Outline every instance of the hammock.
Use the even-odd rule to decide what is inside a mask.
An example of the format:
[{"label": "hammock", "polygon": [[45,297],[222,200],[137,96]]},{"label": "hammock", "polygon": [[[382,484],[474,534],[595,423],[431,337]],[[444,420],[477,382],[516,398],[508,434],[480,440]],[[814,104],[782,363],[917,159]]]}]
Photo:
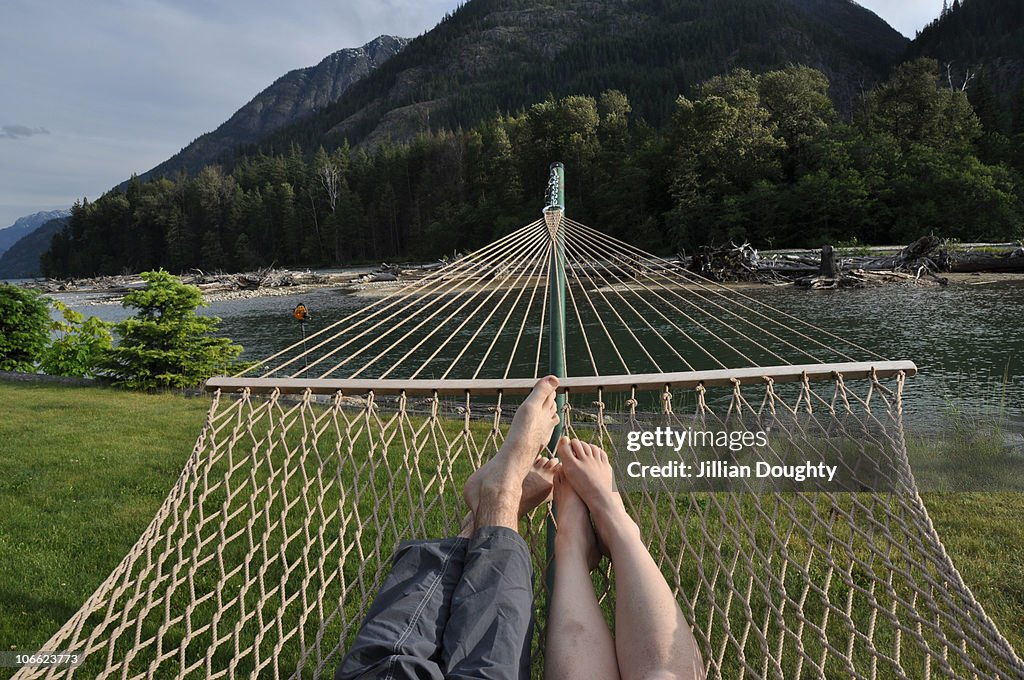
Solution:
[{"label": "hammock", "polygon": [[[890,361],[827,331],[564,217],[561,210],[549,209],[544,218],[413,282],[372,287],[366,306],[237,376],[208,381],[214,399],[191,458],[152,523],[110,576],[46,645],[47,650],[74,650],[86,658],[79,668],[23,669],[15,677],[144,678],[331,677],[386,572],[394,546],[405,539],[456,534],[464,511],[460,490],[468,474],[498,450],[516,404],[550,365],[564,364],[562,419],[567,434],[602,444],[616,461],[625,459],[623,431],[637,425],[769,431],[766,459],[782,463],[796,457],[833,461],[855,488],[785,489],[738,479],[725,488],[679,490],[669,478],[623,487],[624,498],[691,624],[711,678],[1021,678],[1024,665],[986,615],[948,557],[920,498],[907,459],[902,424],[904,382],[917,371],[911,362]],[[523,521],[522,533],[533,548],[538,575],[548,568],[546,545],[551,514],[543,506]],[[545,586],[537,588],[536,677],[543,665]],[[604,606],[612,606],[614,576],[607,572],[594,577]],[[564,334],[543,331],[564,315]]]}]

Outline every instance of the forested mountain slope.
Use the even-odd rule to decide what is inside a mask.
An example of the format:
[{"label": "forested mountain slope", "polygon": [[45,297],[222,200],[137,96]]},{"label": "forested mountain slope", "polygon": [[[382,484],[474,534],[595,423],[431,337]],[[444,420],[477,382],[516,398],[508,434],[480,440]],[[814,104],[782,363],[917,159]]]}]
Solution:
[{"label": "forested mountain slope", "polygon": [[[92,202],[82,201],[42,259],[44,274],[76,276],[160,267],[244,270],[266,265],[311,266],[402,258],[429,259],[469,251],[537,218],[550,161],[565,162],[572,217],[655,253],[693,252],[707,246],[748,241],[756,247],[818,247],[824,243],[906,243],[928,234],[967,241],[1010,240],[1024,237],[1024,132],[993,132],[984,99],[950,86],[944,64],[928,58],[900,62],[910,45],[884,22],[848,0],[472,0],[345,93],[338,102],[191,176],[132,181]],[[1013,36],[1018,24],[1006,23],[1003,32]]]},{"label": "forested mountain slope", "polygon": [[988,132],[1024,133],[1024,3],[1019,0],[953,0],[937,19],[924,28],[910,46],[908,57],[928,56],[937,59],[944,68],[948,67],[953,87],[963,87],[966,81],[969,95]]},{"label": "forested mountain slope", "polygon": [[184,148],[177,154],[146,173],[142,177],[171,176],[180,169],[194,175],[205,165],[215,162],[238,147],[257,142],[269,134],[289,124],[294,123],[336,101],[356,82],[379,67],[396,54],[408,43],[408,39],[391,36],[381,36],[361,47],[337,51],[324,59],[318,65],[289,72],[273,83],[240,109],[214,131],[203,135]]},{"label": "forested mountain slope", "polygon": [[668,121],[677,96],[710,77],[741,66],[760,72],[796,63],[820,69],[832,82],[831,95],[841,110],[849,110],[855,96],[884,77],[906,50],[907,40],[877,16],[849,0],[618,0],[610,3],[591,0],[471,0],[375,72],[352,87],[341,100],[304,121],[274,134],[262,150],[284,152],[295,142],[305,149],[339,145],[344,138],[357,146],[410,140],[420,131],[467,128],[499,112],[514,112],[550,95],[595,94],[613,88],[625,92],[640,118],[656,126]]}]

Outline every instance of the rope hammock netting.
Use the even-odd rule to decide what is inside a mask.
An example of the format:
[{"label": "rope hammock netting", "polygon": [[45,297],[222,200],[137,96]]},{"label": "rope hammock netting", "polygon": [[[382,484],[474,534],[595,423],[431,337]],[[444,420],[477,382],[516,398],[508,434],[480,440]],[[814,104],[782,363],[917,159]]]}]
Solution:
[{"label": "rope hammock netting", "polygon": [[[758,455],[773,463],[814,458],[837,466],[845,486],[807,490],[768,488],[752,479],[731,480],[727,487],[681,490],[668,478],[621,486],[628,507],[694,630],[710,678],[1022,678],[1024,666],[965,585],[932,526],[908,464],[902,421],[903,384],[917,371],[911,362],[890,361],[829,332],[565,217],[554,197],[542,219],[411,283],[395,286],[362,308],[234,377],[209,380],[214,401],[190,459],[155,518],[121,563],[44,648],[79,652],[86,660],[78,668],[24,669],[14,677],[150,678],[331,677],[386,573],[393,550],[401,540],[456,534],[465,510],[460,491],[467,476],[498,450],[516,405],[537,378],[563,366],[561,414],[565,434],[598,443],[615,459],[625,458],[623,431],[641,426],[765,431],[770,444]],[[545,528],[554,518],[542,507],[522,521],[539,575],[548,567]],[[538,584],[535,677],[542,669],[546,588]],[[612,606],[614,575],[608,570],[594,579],[604,606]]]}]

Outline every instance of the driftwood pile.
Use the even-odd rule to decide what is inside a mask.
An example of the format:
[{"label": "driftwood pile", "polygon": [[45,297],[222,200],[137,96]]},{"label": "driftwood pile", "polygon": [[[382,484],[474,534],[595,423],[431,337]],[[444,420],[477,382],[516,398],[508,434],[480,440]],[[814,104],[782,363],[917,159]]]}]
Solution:
[{"label": "driftwood pile", "polygon": [[939,252],[941,259],[940,240],[929,235],[903,248],[897,255],[876,257],[865,256],[845,259],[840,263],[832,246],[822,247],[817,274],[797,278],[794,282],[798,285],[814,289],[827,289],[845,287],[862,288],[872,284],[929,282],[944,286],[948,285],[948,279],[938,276],[939,266],[931,256]]},{"label": "driftwood pile", "polygon": [[[242,290],[252,290],[312,285],[323,285],[331,282],[331,277],[310,272],[299,272],[268,267],[251,272],[239,274],[229,274],[221,272],[205,272],[199,269],[194,269],[180,276],[183,283],[196,286],[204,292]],[[72,279],[49,279],[29,285],[45,293],[72,292],[116,294],[122,294],[143,288],[147,285],[138,274]]]},{"label": "driftwood pile", "polygon": [[1012,247],[1004,252],[958,250],[934,236],[925,236],[893,254],[865,255],[839,257],[831,246],[825,246],[817,256],[809,254],[763,256],[748,243],[720,248],[707,248],[691,258],[680,258],[681,263],[691,270],[718,282],[750,282],[794,284],[811,288],[863,287],[874,284],[895,283],[927,283],[945,286],[949,281],[938,274],[946,272],[1024,272],[1024,247]]},{"label": "driftwood pile", "polygon": [[999,252],[992,252],[987,249],[978,251],[971,249],[959,252],[947,253],[946,266],[946,271],[961,273],[990,272],[1015,273],[1024,273],[1024,247],[1017,247],[1010,250]]},{"label": "driftwood pile", "polygon": [[330,277],[309,272],[295,272],[285,269],[263,268],[255,272],[232,275],[220,273],[211,275],[207,275],[199,270],[194,270],[200,277],[196,280],[190,282],[201,287],[208,284],[233,286],[239,289],[248,290],[263,288],[277,288],[304,285],[322,285],[330,282]]},{"label": "driftwood pile", "polygon": [[402,268],[396,265],[392,265],[385,262],[375,270],[364,275],[359,278],[357,282],[364,283],[391,282],[397,281],[403,274]]},{"label": "driftwood pile", "polygon": [[375,269],[357,278],[355,282],[364,283],[394,282],[403,279],[416,278],[437,270],[450,263],[446,260],[420,264],[395,265],[385,262]]},{"label": "driftwood pile", "polygon": [[729,247],[721,248],[706,247],[699,253],[691,258],[688,263],[682,258],[687,268],[706,278],[720,282],[744,282],[748,281],[767,282],[781,279],[782,275],[773,269],[764,267],[762,260],[757,250],[748,243],[737,245],[733,243]]}]

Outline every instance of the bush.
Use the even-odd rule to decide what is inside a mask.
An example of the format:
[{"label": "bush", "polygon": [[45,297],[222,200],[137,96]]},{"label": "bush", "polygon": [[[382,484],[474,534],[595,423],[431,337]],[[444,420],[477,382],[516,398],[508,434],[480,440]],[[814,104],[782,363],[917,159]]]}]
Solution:
[{"label": "bush", "polygon": [[34,372],[38,361],[49,340],[49,314],[45,299],[34,291],[8,284],[0,284],[0,370]]},{"label": "bush", "polygon": [[59,300],[51,300],[51,306],[62,314],[62,320],[51,322],[50,330],[59,334],[43,352],[40,363],[41,367],[47,374],[65,376],[92,376],[97,374],[97,369],[112,346],[111,324],[105,322],[94,316],[85,319],[83,315],[73,310]]},{"label": "bush", "polygon": [[140,274],[148,287],[127,294],[122,305],[138,309],[136,315],[113,326],[120,337],[118,346],[107,352],[101,367],[116,385],[145,389],[166,387],[179,388],[197,386],[209,377],[227,372],[236,367],[235,360],[242,351],[242,346],[231,344],[230,339],[211,336],[220,324],[220,318],[198,316],[195,310],[205,304],[198,288],[181,283],[180,279],[161,269]]}]

